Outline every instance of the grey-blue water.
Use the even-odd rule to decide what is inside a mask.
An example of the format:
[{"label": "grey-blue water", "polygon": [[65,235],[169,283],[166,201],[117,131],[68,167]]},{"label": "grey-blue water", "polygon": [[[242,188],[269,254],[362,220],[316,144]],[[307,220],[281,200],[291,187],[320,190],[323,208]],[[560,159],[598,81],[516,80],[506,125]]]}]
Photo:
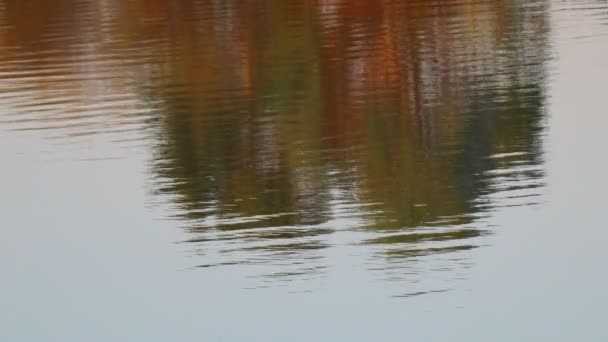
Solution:
[{"label": "grey-blue water", "polygon": [[608,1],[432,0],[392,1],[298,0],[288,1],[102,0],[0,0],[0,341],[607,341],[608,333],[606,199],[608,103]]}]

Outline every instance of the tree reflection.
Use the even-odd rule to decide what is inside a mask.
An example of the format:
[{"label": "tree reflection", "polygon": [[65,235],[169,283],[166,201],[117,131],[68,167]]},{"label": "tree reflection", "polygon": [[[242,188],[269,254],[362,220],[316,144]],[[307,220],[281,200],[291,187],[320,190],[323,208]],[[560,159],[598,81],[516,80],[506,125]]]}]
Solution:
[{"label": "tree reflection", "polygon": [[[95,70],[113,73],[101,88],[136,92],[147,129],[153,132],[154,157],[150,164],[154,192],[177,206],[174,211],[193,234],[192,241],[239,241],[234,250],[261,253],[258,261],[295,257],[318,261],[322,249],[330,245],[322,236],[346,230],[377,234],[364,243],[385,246],[382,255],[397,258],[471,249],[476,244],[467,241],[485,234],[470,225],[497,205],[529,205],[542,185],[541,145],[548,29],[546,1],[457,1],[444,4],[419,0],[349,1],[345,0],[241,1],[147,0],[78,2],[19,1],[1,0],[0,19],[8,29],[0,29],[0,42],[27,51],[52,51],[66,58],[36,59],[37,68],[53,70],[58,64],[77,75],[83,72],[82,64],[65,62],[76,55],[113,60],[110,67]],[[45,82],[31,81],[30,88],[76,88],[61,78]],[[73,77],[70,82],[82,82],[81,88],[90,88],[91,78]],[[432,246],[428,243],[448,241],[448,245]]]},{"label": "tree reflection", "polygon": [[[213,226],[227,229],[273,226],[320,224],[331,219],[336,193],[349,197],[345,201],[371,204],[369,226],[378,229],[412,227],[437,223],[466,223],[480,208],[475,200],[494,191],[489,171],[540,164],[538,138],[542,127],[546,21],[543,3],[528,8],[510,7],[499,1],[441,7],[417,2],[368,2],[326,1],[321,4],[303,0],[285,4],[273,1],[263,4],[248,2],[213,7],[199,19],[192,12],[176,13],[163,21],[186,25],[204,22],[209,31],[195,35],[196,28],[177,29],[191,34],[166,36],[172,47],[171,61],[157,61],[165,74],[151,88],[163,98],[166,107],[155,166],[164,192],[176,194],[188,218],[201,221],[213,216]],[[530,178],[541,177],[539,170],[525,174]],[[180,20],[186,13],[194,18]]]}]

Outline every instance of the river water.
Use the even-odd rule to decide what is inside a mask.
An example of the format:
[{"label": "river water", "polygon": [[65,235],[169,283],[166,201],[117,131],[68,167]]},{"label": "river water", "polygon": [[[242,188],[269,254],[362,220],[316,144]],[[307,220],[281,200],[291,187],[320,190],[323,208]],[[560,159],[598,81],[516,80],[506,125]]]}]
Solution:
[{"label": "river water", "polygon": [[0,341],[258,341],[607,341],[608,287],[605,221],[608,165],[607,158],[608,1],[603,0],[357,1],[335,0],[245,1],[145,0],[0,0]]}]

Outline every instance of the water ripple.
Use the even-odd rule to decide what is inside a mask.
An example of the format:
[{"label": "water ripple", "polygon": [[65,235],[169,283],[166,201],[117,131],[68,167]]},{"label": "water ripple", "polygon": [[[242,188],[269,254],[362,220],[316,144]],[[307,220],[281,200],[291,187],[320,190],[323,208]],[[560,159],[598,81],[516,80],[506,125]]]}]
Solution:
[{"label": "water ripple", "polygon": [[[550,14],[571,8],[554,8],[546,1],[345,1],[341,0],[276,2],[234,1],[57,1],[23,1],[0,1],[0,130],[9,134],[45,138],[49,143],[48,153],[100,165],[110,159],[131,157],[134,150],[149,150],[146,171],[148,202],[160,206],[165,216],[184,229],[183,245],[198,257],[195,269],[206,272],[231,266],[252,282],[243,287],[259,288],[313,282],[351,262],[387,281],[423,284],[427,270],[445,277],[446,290],[473,262],[470,255],[496,232],[484,220],[498,210],[541,204],[544,184],[543,146],[547,69],[550,53]],[[570,6],[603,26],[606,22],[605,3],[590,1]],[[419,284],[423,291],[404,291],[406,297],[434,292]],[[78,148],[98,151],[76,156]],[[108,146],[120,146],[119,151],[103,152]],[[331,255],[349,255],[342,260]]]}]

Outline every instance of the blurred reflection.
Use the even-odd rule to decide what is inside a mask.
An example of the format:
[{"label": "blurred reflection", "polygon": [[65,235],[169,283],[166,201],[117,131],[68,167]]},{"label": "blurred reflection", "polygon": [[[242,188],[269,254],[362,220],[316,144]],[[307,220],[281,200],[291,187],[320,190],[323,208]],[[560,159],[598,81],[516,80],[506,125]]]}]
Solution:
[{"label": "blurred reflection", "polygon": [[462,253],[476,247],[485,233],[478,220],[496,207],[535,204],[543,179],[541,146],[548,26],[546,1],[393,1],[300,0],[288,1],[77,1],[0,1],[1,83],[12,88],[0,100],[12,110],[0,117],[12,129],[58,130],[59,135],[118,133],[118,140],[143,141],[155,151],[149,165],[153,196],[174,205],[170,210],[186,226],[199,253],[212,256],[199,266],[271,265],[261,273],[265,278],[291,280],[323,275],[327,264],[325,248],[347,244],[371,252],[372,267],[388,271],[392,280],[424,257],[445,255],[446,267],[466,268]]}]

